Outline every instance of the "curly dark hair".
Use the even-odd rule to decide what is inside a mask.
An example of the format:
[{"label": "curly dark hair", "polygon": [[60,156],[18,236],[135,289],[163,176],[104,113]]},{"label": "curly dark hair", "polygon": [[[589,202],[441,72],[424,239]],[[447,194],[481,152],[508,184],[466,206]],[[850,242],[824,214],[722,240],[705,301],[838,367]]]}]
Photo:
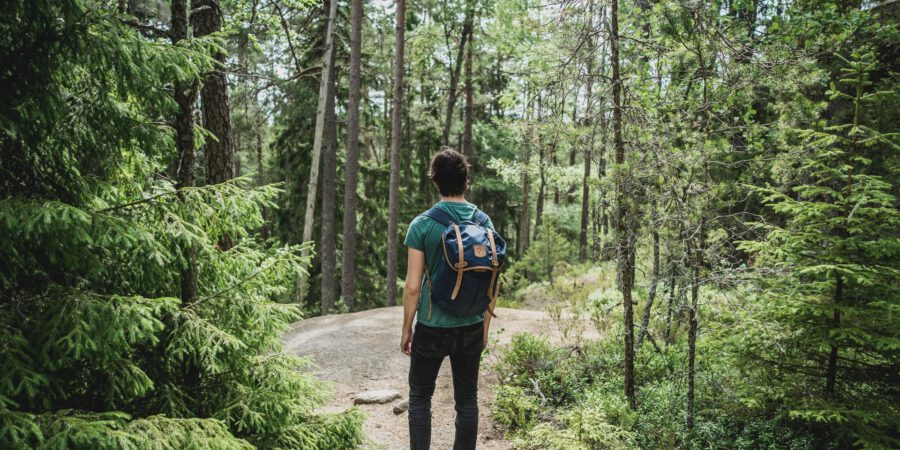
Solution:
[{"label": "curly dark hair", "polygon": [[463,195],[468,187],[468,178],[469,164],[466,157],[452,148],[444,145],[433,157],[430,164],[429,178],[437,185],[438,189],[442,196],[456,196]]}]

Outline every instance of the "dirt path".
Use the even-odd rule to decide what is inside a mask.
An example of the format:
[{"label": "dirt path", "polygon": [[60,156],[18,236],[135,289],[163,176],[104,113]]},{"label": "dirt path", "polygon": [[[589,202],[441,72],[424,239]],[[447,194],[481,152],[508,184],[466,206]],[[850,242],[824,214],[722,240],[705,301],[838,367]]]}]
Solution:
[{"label": "dirt path", "polygon": [[[334,397],[322,411],[341,411],[350,407],[356,394],[367,390],[384,389],[397,389],[405,399],[409,393],[406,380],[410,359],[399,351],[400,326],[402,322],[402,307],[390,307],[348,314],[312,318],[294,324],[293,329],[284,336],[285,351],[298,355],[311,357],[318,366],[316,372],[319,377],[335,383]],[[553,322],[546,313],[538,311],[497,308],[498,317],[492,324],[489,350],[485,355],[482,368],[489,368],[497,359],[496,349],[508,343],[514,333],[527,332],[553,337],[558,335]],[[359,407],[369,415],[363,428],[377,448],[394,449],[408,448],[407,414],[394,415],[392,411],[394,402],[380,405],[363,405]],[[453,408],[452,382],[449,361],[445,361],[438,378],[433,404],[433,424],[432,449],[452,448],[455,412]],[[494,427],[490,418],[490,410],[494,397],[493,387],[497,381],[497,375],[490,370],[482,370],[479,385],[480,420],[479,425],[479,449],[508,449],[512,447]]]}]

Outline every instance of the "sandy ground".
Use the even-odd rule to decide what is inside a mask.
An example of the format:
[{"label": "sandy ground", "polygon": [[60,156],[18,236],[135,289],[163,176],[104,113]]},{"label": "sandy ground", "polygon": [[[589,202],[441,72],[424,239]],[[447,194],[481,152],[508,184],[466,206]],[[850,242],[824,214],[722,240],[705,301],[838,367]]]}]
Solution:
[{"label": "sandy ground", "polygon": [[[390,307],[348,314],[317,317],[295,323],[292,330],[284,336],[285,352],[311,357],[317,365],[315,372],[321,378],[335,383],[334,397],[321,411],[341,411],[350,407],[356,394],[367,390],[386,389],[398,390],[406,400],[408,394],[407,379],[410,359],[399,351],[400,329],[402,322],[402,307]],[[511,445],[493,425],[490,412],[498,376],[490,367],[497,361],[497,349],[508,343],[513,335],[522,332],[544,335],[558,341],[559,334],[554,323],[545,312],[528,310],[497,308],[498,318],[493,320],[488,351],[484,354],[479,384],[479,449],[510,449]],[[408,449],[408,429],[407,414],[393,415],[392,408],[397,402],[378,405],[360,405],[361,409],[369,415],[364,428],[374,448],[393,449]],[[433,403],[433,422],[432,449],[452,449],[455,416],[449,360],[445,360],[439,375]]]}]

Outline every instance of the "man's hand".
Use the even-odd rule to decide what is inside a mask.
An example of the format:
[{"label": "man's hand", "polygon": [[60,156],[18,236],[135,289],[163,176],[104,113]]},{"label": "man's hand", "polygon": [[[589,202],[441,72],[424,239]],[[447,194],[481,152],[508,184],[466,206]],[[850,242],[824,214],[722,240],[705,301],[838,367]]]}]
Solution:
[{"label": "man's hand", "polygon": [[408,356],[412,355],[411,354],[412,338],[412,333],[410,329],[404,329],[402,333],[400,348],[401,352]]}]

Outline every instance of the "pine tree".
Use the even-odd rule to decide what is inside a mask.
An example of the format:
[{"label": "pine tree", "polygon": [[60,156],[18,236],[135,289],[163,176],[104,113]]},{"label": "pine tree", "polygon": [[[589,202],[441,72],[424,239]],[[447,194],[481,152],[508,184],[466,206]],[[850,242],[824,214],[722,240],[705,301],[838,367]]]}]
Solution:
[{"label": "pine tree", "polygon": [[738,335],[740,348],[758,378],[751,379],[757,390],[785,400],[791,417],[824,424],[837,442],[874,447],[897,447],[900,443],[896,431],[900,425],[900,414],[896,407],[900,383],[900,291],[896,290],[900,272],[900,220],[892,180],[874,174],[873,157],[884,149],[897,152],[896,136],[884,134],[863,124],[865,106],[889,92],[871,92],[870,74],[877,64],[872,52],[860,48],[848,58],[836,55],[845,65],[836,84],[828,91],[831,103],[849,102],[850,116],[845,122],[794,131],[801,144],[794,158],[793,178],[803,181],[789,192],[757,187],[768,205],[785,220],[783,224],[765,225],[768,232],[764,241],[742,243],[742,248],[755,254],[758,264],[765,269],[757,320],[766,325],[763,332],[746,330]]},{"label": "pine tree", "polygon": [[396,5],[396,27],[392,97],[393,103],[390,160],[390,168],[388,238],[387,296],[386,303],[390,307],[397,304],[398,245],[399,241],[398,231],[400,184],[400,161],[401,133],[403,102],[403,84],[406,10],[405,0],[399,0]]},{"label": "pine tree", "polygon": [[[355,410],[336,415],[316,416],[312,410],[324,401],[328,390],[308,373],[306,361],[280,352],[280,336],[299,315],[298,306],[273,302],[287,297],[295,279],[308,265],[298,248],[259,243],[249,232],[262,224],[261,208],[272,205],[277,186],[252,187],[248,177],[203,187],[178,186],[163,175],[179,155],[171,126],[180,112],[171,87],[190,83],[212,68],[222,43],[218,35],[181,39],[174,46],[159,38],[143,37],[128,23],[136,22],[105,2],[89,0],[40,0],[18,3],[0,15],[2,46],[0,84],[5,99],[0,115],[0,150],[7,173],[0,185],[0,315],[0,448],[19,448],[162,448],[333,448],[353,446],[361,441],[361,414]],[[180,299],[182,271],[188,267],[187,248],[195,250],[198,280],[196,296],[189,300]],[[227,251],[216,249],[223,236],[233,237],[235,246]]]}]

